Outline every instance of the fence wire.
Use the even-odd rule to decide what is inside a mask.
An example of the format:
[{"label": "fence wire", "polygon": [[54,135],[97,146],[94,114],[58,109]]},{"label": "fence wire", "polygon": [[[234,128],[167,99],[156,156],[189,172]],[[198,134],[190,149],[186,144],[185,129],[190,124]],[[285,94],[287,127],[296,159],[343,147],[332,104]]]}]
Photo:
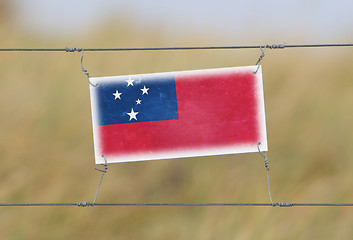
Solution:
[{"label": "fence wire", "polygon": [[101,203],[79,202],[74,203],[1,203],[0,207],[36,207],[65,206],[90,207],[99,206],[123,207],[134,206],[165,207],[193,207],[197,206],[202,207],[238,207],[353,207],[353,203],[296,203],[288,202],[266,203]]},{"label": "fence wire", "polygon": [[64,48],[0,48],[0,51],[5,52],[65,52],[98,51],[161,51],[184,50],[214,50],[247,49],[257,49],[261,48],[272,49],[298,48],[309,48],[332,47],[353,47],[353,43],[343,43],[339,44],[335,43],[331,43],[329,44],[280,44],[260,45],[220,46],[205,46],[183,47],[147,47],[125,48],[78,48],[74,47],[72,48],[68,47]]}]

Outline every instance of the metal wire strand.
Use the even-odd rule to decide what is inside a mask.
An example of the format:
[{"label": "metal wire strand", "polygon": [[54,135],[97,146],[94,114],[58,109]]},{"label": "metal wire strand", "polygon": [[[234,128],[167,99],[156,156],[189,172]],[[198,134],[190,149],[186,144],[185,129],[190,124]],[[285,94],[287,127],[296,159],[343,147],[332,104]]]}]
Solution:
[{"label": "metal wire strand", "polygon": [[267,45],[264,47],[264,50],[261,46],[260,48],[261,52],[262,52],[258,60],[255,65],[257,65],[257,69],[252,73],[255,74],[258,72],[258,71],[260,67],[260,63],[265,55],[265,52]]},{"label": "metal wire strand", "polygon": [[94,87],[98,87],[100,85],[96,84],[96,85],[91,82],[90,80],[90,76],[87,70],[84,68],[83,63],[84,54],[84,50],[83,48],[79,50],[80,49],[74,48],[66,48],[66,51],[72,52],[75,51],[82,51],[81,62],[81,67],[82,71],[87,77],[87,79],[90,85]]},{"label": "metal wire strand", "polygon": [[[103,170],[96,168],[94,168],[98,171],[102,172],[102,175],[96,191],[94,199],[92,204],[91,205],[92,206],[96,205],[95,204],[99,189],[102,182],[104,176],[107,171],[108,167],[107,159],[106,158],[104,154],[102,154],[103,159],[104,157],[105,163],[102,165],[104,166],[104,170]],[[91,204],[87,204],[89,205]]]},{"label": "metal wire strand", "polygon": [[[214,206],[223,207],[353,207],[353,203],[304,203],[282,202],[278,202],[273,204],[269,203],[95,203],[94,206],[109,206],[113,207],[131,206],[161,207],[173,206],[178,207],[197,207],[195,206],[204,207],[216,207]],[[73,206],[84,207],[93,206],[93,203],[87,202],[78,202],[74,203],[0,203],[0,207],[34,207],[65,206]]]},{"label": "metal wire strand", "polygon": [[333,43],[327,44],[297,44],[293,45],[281,44],[259,45],[231,46],[207,46],[185,47],[148,47],[144,48],[144,47],[138,48],[140,47],[132,48],[67,48],[69,47],[63,48],[0,48],[0,51],[6,52],[10,52],[14,51],[19,52],[34,52],[38,51],[43,52],[81,52],[82,50],[87,51],[159,51],[182,50],[216,50],[239,49],[253,49],[266,48],[273,49],[296,48],[303,48],[338,47],[353,47],[353,43],[345,43],[341,44]]},{"label": "metal wire strand", "polygon": [[272,200],[271,193],[270,185],[269,172],[270,168],[269,170],[269,164],[268,159],[265,152],[261,152],[260,148],[261,142],[258,142],[257,147],[260,154],[265,160],[265,165],[267,177],[268,193],[270,201],[273,206],[275,206],[275,205]]}]

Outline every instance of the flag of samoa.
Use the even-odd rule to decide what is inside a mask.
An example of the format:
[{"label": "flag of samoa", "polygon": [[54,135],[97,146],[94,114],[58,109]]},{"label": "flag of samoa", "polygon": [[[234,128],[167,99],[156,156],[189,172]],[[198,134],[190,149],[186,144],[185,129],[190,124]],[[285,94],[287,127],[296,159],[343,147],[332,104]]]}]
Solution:
[{"label": "flag of samoa", "polygon": [[257,73],[253,73],[257,66],[201,70],[121,76],[92,78],[89,80],[98,87],[90,86],[93,127],[95,154],[96,164],[104,163],[103,153],[109,162],[107,163],[188,157],[251,152],[257,152],[257,143],[261,141],[261,149],[267,152],[267,144],[263,88],[261,67]]}]

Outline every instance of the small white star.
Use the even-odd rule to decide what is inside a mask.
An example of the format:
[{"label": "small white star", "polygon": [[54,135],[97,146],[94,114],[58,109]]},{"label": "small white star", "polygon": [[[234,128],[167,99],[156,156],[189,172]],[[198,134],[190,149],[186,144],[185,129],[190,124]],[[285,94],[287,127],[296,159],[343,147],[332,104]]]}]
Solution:
[{"label": "small white star", "polygon": [[136,115],[140,112],[134,112],[133,108],[132,108],[130,113],[128,113],[126,114],[130,116],[129,122],[130,121],[133,119],[137,120]]},{"label": "small white star", "polygon": [[149,88],[148,87],[147,89],[145,85],[143,89],[139,89],[142,91],[142,95],[147,94],[148,94],[148,92]]},{"label": "small white star", "polygon": [[139,99],[136,100],[137,105],[140,105],[141,104],[141,100]]},{"label": "small white star", "polygon": [[120,95],[123,93],[119,93],[117,89],[116,91],[117,92],[112,94],[115,96],[115,101],[117,98],[121,99]]},{"label": "small white star", "polygon": [[129,85],[134,86],[133,84],[134,80],[130,79],[132,78],[130,76],[128,80],[126,80],[128,84],[127,86],[131,86]]}]

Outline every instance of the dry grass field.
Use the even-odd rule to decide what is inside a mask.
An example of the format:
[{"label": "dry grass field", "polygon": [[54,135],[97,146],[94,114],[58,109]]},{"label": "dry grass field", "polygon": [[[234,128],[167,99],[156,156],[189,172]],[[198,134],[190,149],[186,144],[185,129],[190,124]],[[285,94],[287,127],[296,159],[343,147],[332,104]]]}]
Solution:
[{"label": "dry grass field", "polygon": [[[81,70],[80,53],[10,52],[0,52],[0,150],[1,156],[0,179],[0,203],[7,203],[92,201],[101,174],[94,170],[93,147],[89,93],[89,86]],[[353,48],[323,48],[319,49],[300,49],[268,50],[263,61],[263,72],[268,139],[272,198],[277,202],[319,202],[340,203],[353,202],[353,166],[352,155],[353,135]],[[7,239],[297,239],[350,239],[353,234],[353,209],[348,207],[295,207],[291,208],[253,207],[97,207],[88,208],[70,207],[0,207],[0,239]],[[97,198],[99,202],[268,202],[266,177],[263,158],[257,153],[250,154],[115,164],[110,165]],[[103,76],[254,65],[261,50],[226,50],[221,51],[119,52],[85,53],[84,65],[92,76]],[[120,27],[100,29],[76,39],[67,40],[37,36],[18,30],[4,22],[0,25],[1,47],[148,47],[178,45],[218,45],[217,41],[207,36],[182,36],[173,44],[164,39],[162,32],[142,32],[126,22]]]}]

